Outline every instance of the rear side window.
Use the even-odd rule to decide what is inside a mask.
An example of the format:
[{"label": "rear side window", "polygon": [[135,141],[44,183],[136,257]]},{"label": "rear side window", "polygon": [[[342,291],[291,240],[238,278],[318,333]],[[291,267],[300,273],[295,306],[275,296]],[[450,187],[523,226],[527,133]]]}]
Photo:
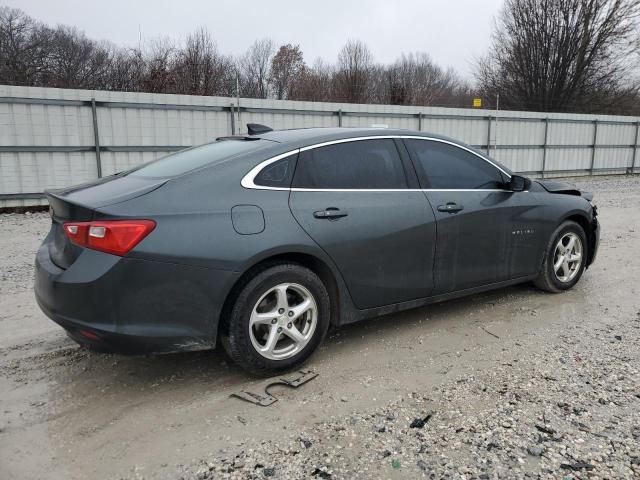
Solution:
[{"label": "rear side window", "polygon": [[415,140],[409,139],[405,142],[416,164],[422,188],[445,189],[498,189],[503,188],[503,179],[499,170],[487,161],[468,151],[456,146],[441,142],[426,140]]},{"label": "rear side window", "polygon": [[291,185],[292,173],[293,175],[294,162],[296,155],[292,153],[292,155],[268,165],[259,172],[254,179],[254,184],[256,185],[274,187],[287,188]]},{"label": "rear side window", "polygon": [[130,172],[131,175],[143,177],[174,177],[204,166],[222,161],[232,157],[259,149],[269,142],[261,140],[221,140],[209,144],[194,148],[189,149],[169,155],[144,165]]},{"label": "rear side window", "polygon": [[293,186],[297,188],[324,189],[402,189],[407,188],[407,182],[404,170],[395,143],[390,139],[374,139],[341,143],[304,151],[300,153],[297,164]]}]

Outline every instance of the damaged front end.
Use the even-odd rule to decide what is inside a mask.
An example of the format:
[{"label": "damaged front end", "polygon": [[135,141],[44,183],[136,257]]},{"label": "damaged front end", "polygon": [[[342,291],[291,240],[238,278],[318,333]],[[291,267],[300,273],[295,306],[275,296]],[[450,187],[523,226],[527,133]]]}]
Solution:
[{"label": "damaged front end", "polygon": [[557,194],[562,194],[580,196],[591,202],[593,198],[593,193],[589,192],[582,191],[574,185],[566,182],[562,182],[543,180],[536,180],[547,192]]},{"label": "damaged front end", "polygon": [[590,266],[595,260],[599,244],[600,234],[600,227],[599,223],[597,219],[597,208],[591,201],[594,195],[590,194],[591,198],[589,200],[592,206],[592,213],[591,227],[589,232],[587,232],[587,236],[589,244],[588,256],[587,260],[586,267]]},{"label": "damaged front end", "polygon": [[580,190],[577,186],[566,182],[543,180],[535,180],[546,192],[553,194],[559,194],[576,196],[580,196],[589,202],[592,208],[592,213],[590,223],[582,225],[587,236],[588,246],[588,255],[586,268],[594,262],[598,249],[600,233],[600,226],[596,216],[598,215],[597,208],[593,202],[594,195],[593,193]]}]

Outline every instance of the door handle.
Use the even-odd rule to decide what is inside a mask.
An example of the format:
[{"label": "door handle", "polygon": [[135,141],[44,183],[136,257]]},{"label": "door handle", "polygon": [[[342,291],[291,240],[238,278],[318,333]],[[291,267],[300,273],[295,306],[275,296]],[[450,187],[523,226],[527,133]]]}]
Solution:
[{"label": "door handle", "polygon": [[315,211],[313,214],[314,217],[318,219],[326,219],[333,220],[348,216],[346,211],[340,209],[335,207],[329,207],[324,210]]},{"label": "door handle", "polygon": [[442,212],[446,212],[451,214],[458,213],[458,212],[463,210],[465,208],[461,205],[459,205],[454,202],[449,202],[445,205],[440,205],[437,207],[438,211]]}]

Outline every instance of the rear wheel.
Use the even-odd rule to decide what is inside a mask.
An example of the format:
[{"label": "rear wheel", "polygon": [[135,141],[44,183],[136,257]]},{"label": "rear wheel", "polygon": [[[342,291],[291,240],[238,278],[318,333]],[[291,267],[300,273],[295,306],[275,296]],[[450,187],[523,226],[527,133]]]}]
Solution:
[{"label": "rear wheel", "polygon": [[556,293],[572,288],[579,280],[584,270],[587,256],[587,244],[585,232],[580,225],[572,221],[566,221],[557,228],[552,235],[546,251],[541,271],[534,284],[543,290]]},{"label": "rear wheel", "polygon": [[282,263],[271,266],[259,272],[245,284],[237,296],[232,309],[227,316],[221,336],[223,346],[230,357],[247,371],[259,375],[268,375],[292,369],[306,361],[324,339],[329,325],[329,296],[323,283],[315,273],[297,264]]}]

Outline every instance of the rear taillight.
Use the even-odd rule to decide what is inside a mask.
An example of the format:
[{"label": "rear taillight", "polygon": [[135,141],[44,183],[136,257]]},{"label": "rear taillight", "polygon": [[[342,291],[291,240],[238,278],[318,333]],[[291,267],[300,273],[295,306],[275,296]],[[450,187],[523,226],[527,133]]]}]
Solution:
[{"label": "rear taillight", "polygon": [[77,222],[68,222],[63,225],[65,233],[71,242],[82,247],[93,249],[116,255],[123,256],[131,250],[155,228],[156,224],[153,220],[115,220],[111,221]]}]

